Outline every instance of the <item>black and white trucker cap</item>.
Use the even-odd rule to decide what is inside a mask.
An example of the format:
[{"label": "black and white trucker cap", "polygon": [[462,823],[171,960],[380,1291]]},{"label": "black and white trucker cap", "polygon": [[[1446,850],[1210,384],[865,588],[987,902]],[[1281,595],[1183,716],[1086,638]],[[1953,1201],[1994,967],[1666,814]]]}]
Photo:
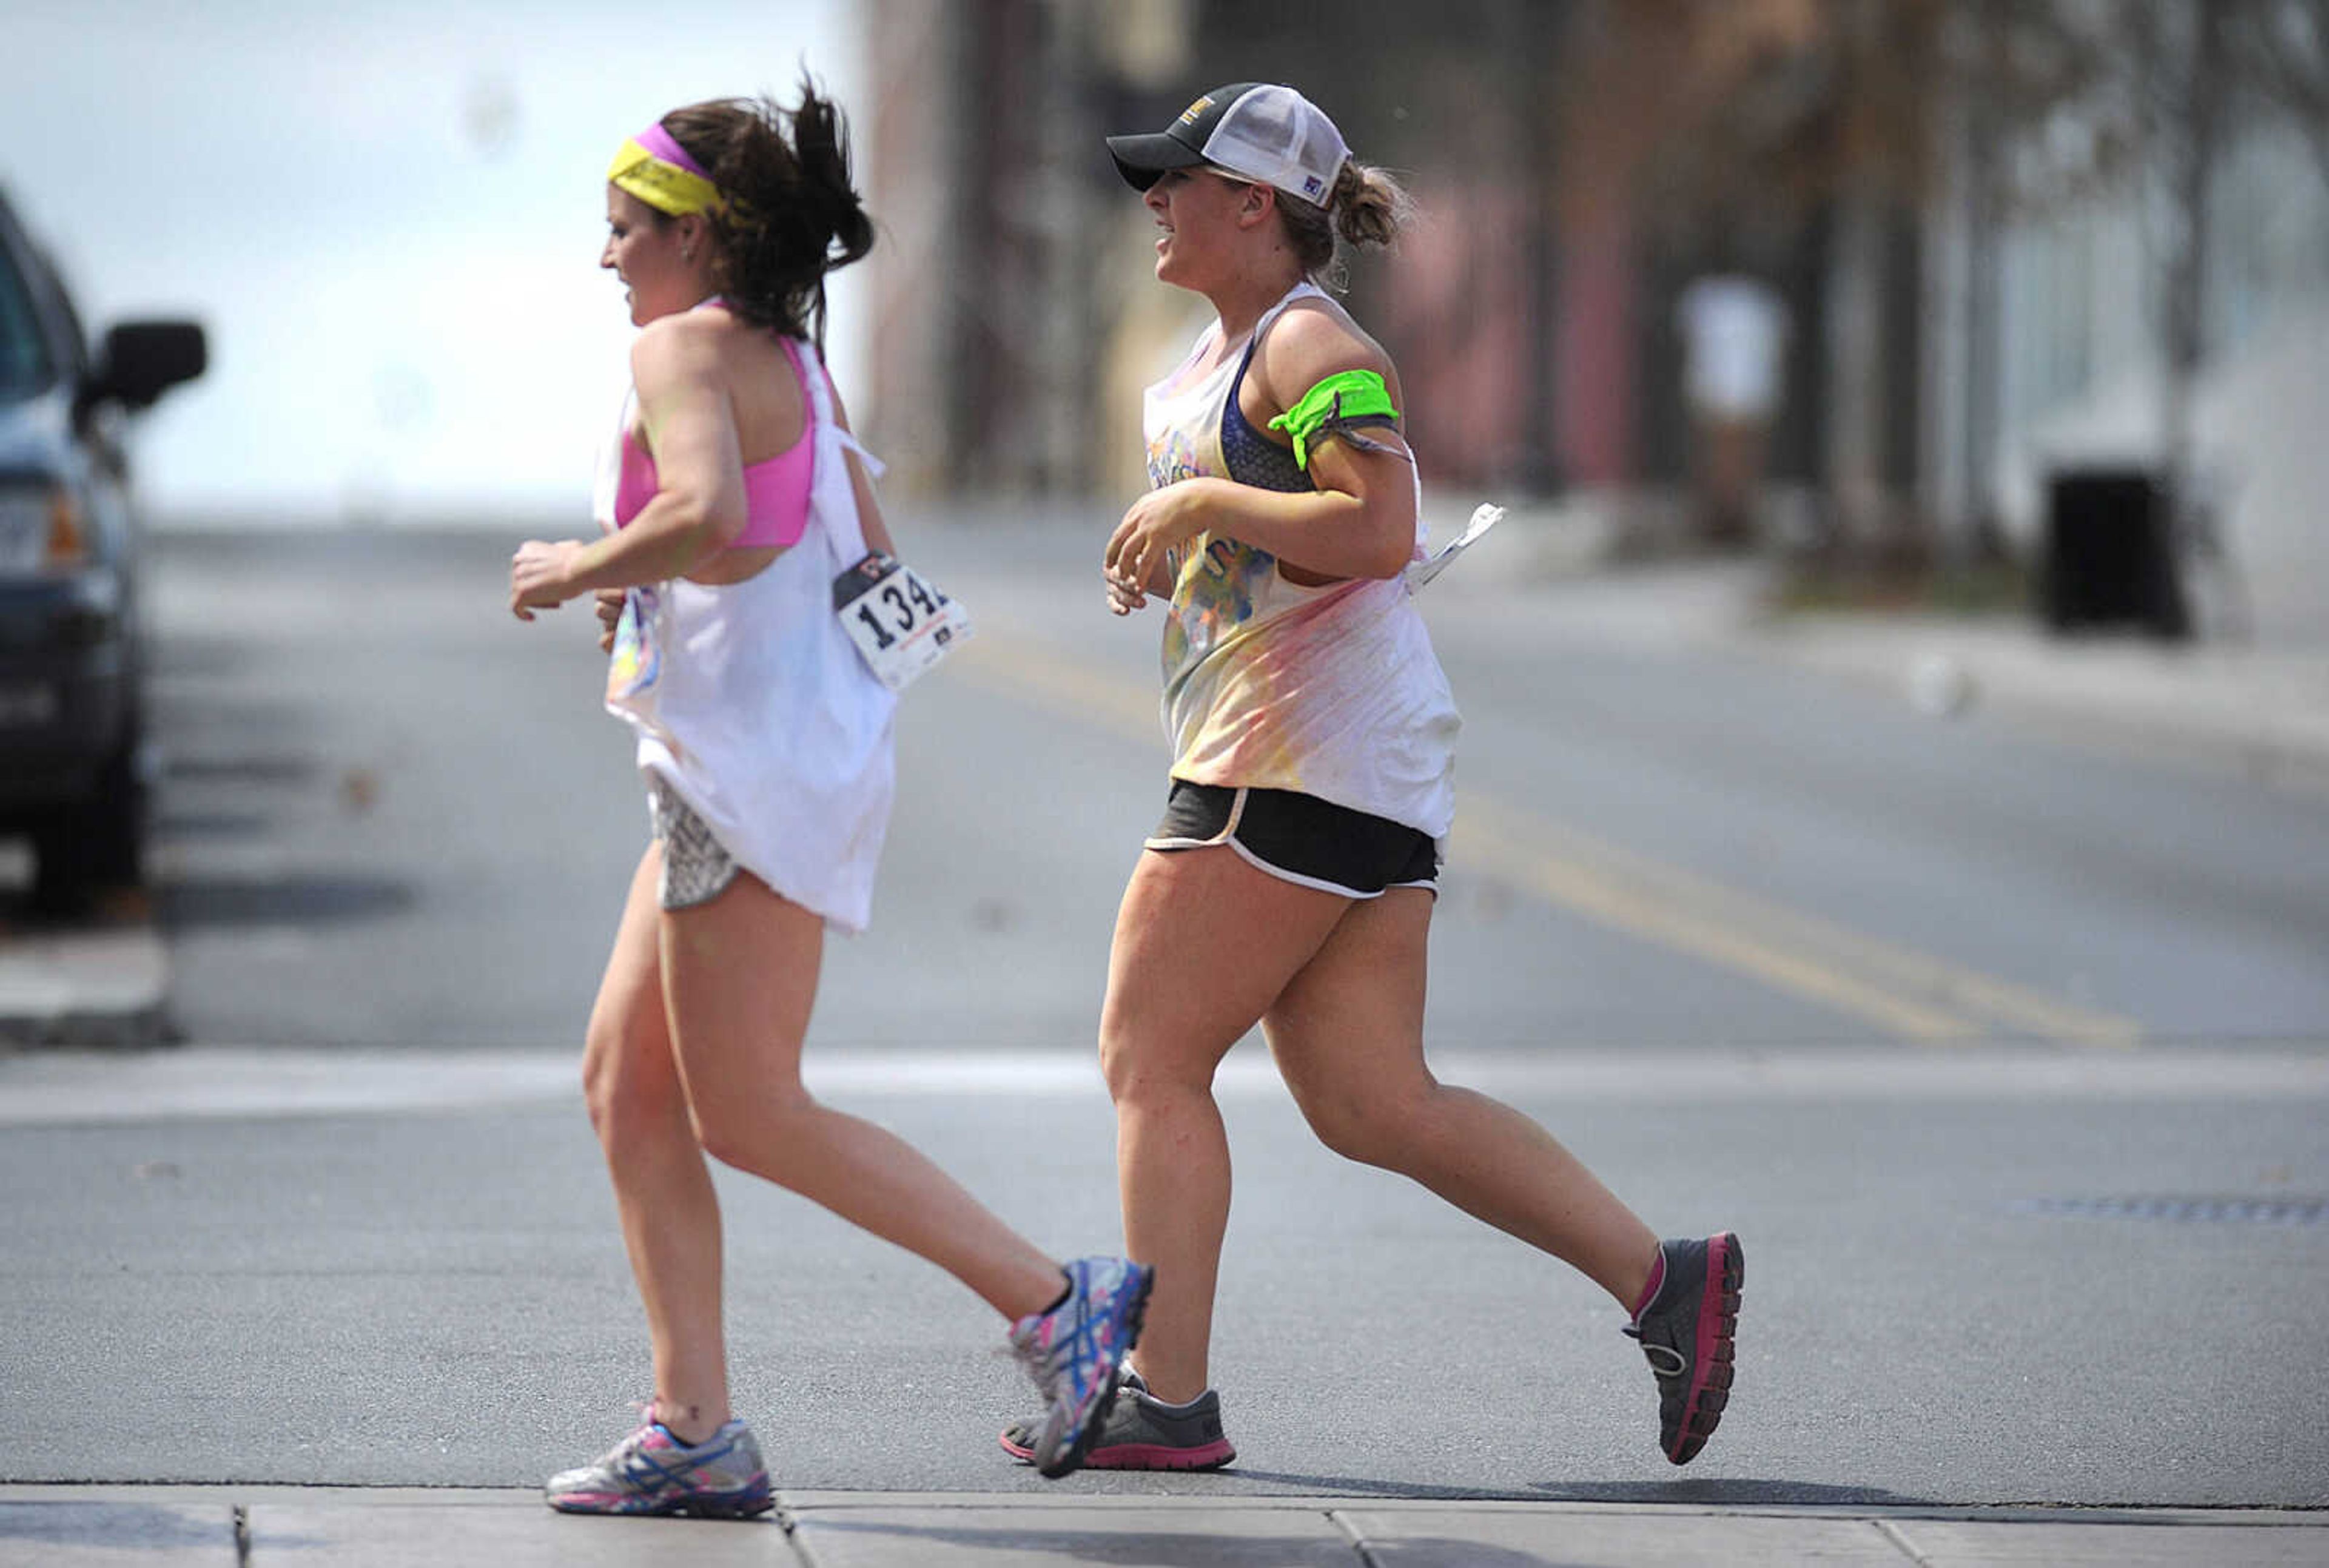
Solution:
[{"label": "black and white trucker cap", "polygon": [[1198,98],[1164,132],[1109,137],[1107,144],[1120,174],[1132,187],[1145,192],[1167,170],[1210,165],[1275,188],[1320,206],[1327,203],[1350,149],[1329,118],[1293,88],[1276,84],[1243,82],[1218,88]]}]

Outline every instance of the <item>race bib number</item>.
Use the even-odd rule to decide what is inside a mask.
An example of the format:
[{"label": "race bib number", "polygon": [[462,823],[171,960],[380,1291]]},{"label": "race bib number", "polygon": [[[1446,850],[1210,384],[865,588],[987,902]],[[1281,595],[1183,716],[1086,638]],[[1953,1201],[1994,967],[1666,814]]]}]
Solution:
[{"label": "race bib number", "polygon": [[971,622],[966,608],[894,558],[876,550],[834,579],[833,591],[835,615],[877,678],[891,691],[901,690],[971,637]]}]

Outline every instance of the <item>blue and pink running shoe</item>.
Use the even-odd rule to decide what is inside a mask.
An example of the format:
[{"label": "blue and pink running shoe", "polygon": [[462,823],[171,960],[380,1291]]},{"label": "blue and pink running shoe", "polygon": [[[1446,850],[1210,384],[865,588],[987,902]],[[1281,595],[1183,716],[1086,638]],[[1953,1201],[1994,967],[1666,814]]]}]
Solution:
[{"label": "blue and pink running shoe", "polygon": [[1719,1425],[1732,1385],[1735,1356],[1734,1337],[1743,1280],[1743,1253],[1736,1235],[1722,1232],[1702,1241],[1672,1240],[1662,1242],[1663,1278],[1655,1294],[1622,1332],[1640,1342],[1660,1390],[1661,1448],[1672,1464],[1683,1465],[1695,1457]]},{"label": "blue and pink running shoe", "polygon": [[1152,1270],[1119,1258],[1086,1258],[1064,1265],[1070,1286],[1067,1298],[1052,1309],[1017,1320],[1009,1333],[1013,1349],[1043,1396],[1047,1409],[1029,1447],[1031,1462],[1047,1478],[1057,1478],[1078,1469],[1097,1437],[1117,1393],[1119,1369],[1136,1341],[1154,1277]]},{"label": "blue and pink running shoe", "polygon": [[620,1515],[688,1516],[708,1518],[750,1518],[773,1507],[773,1489],[756,1439],[742,1420],[731,1420],[702,1443],[690,1448],[659,1422],[649,1421],[592,1464],[554,1475],[545,1486],[545,1499],[552,1508],[570,1513]]}]

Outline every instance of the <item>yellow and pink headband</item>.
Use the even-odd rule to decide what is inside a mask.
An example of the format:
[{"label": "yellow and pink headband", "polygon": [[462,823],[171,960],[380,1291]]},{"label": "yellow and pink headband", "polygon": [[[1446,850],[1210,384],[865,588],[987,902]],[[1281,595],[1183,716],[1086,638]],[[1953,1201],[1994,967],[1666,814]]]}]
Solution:
[{"label": "yellow and pink headband", "polygon": [[658,122],[621,145],[606,175],[608,182],[660,212],[674,216],[724,208],[724,199],[709,175]]}]

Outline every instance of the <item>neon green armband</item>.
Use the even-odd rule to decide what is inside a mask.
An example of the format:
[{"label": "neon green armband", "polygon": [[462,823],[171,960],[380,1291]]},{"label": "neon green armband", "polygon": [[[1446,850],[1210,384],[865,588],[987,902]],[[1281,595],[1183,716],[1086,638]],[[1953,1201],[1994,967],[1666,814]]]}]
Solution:
[{"label": "neon green armband", "polygon": [[1292,437],[1297,467],[1306,471],[1308,446],[1314,441],[1359,424],[1388,424],[1400,419],[1382,375],[1370,370],[1339,372],[1318,382],[1287,411],[1268,421],[1269,429],[1288,430]]}]

